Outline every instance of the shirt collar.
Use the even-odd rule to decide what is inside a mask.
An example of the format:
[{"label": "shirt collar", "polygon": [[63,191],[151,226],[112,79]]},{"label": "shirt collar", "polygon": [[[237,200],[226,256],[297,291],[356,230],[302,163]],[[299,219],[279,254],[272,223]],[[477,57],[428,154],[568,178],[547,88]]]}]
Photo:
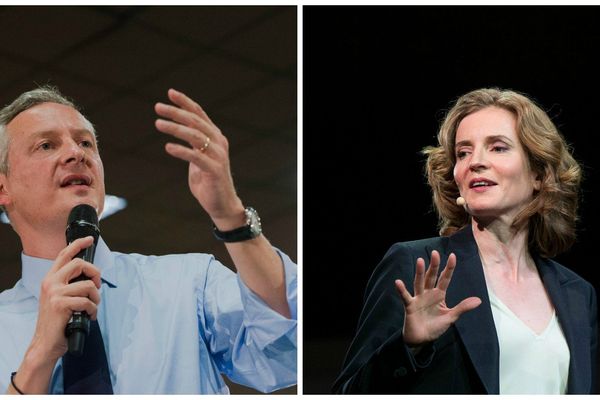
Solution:
[{"label": "shirt collar", "polygon": [[[39,298],[41,283],[44,278],[52,266],[54,260],[32,257],[21,253],[22,265],[22,282],[27,291],[37,299]],[[109,248],[100,236],[97,245],[93,264],[101,270],[101,281],[112,287],[117,287],[113,279],[109,278],[106,273],[113,268],[113,258]]]}]

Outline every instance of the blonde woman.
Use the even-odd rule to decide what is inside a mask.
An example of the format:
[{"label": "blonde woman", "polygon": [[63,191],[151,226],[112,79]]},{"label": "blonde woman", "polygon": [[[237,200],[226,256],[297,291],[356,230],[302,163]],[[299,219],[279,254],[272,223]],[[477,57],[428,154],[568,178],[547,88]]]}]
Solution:
[{"label": "blonde woman", "polygon": [[334,385],[334,391],[341,393],[434,393],[544,394],[593,393],[596,389],[597,306],[594,288],[580,277],[550,258],[570,248],[575,238],[575,226],[581,171],[563,138],[544,111],[526,96],[509,90],[481,89],[462,95],[447,114],[438,134],[439,146],[426,148],[428,180],[440,221],[440,237],[394,244],[377,267],[369,283],[357,333],[348,352],[342,373]]}]

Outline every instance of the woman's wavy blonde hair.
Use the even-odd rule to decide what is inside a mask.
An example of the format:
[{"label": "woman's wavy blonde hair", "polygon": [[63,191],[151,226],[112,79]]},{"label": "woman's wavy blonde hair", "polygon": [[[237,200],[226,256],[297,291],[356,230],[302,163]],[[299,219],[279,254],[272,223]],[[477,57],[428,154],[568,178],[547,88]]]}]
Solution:
[{"label": "woman's wavy blonde hair", "polygon": [[488,107],[498,107],[512,112],[517,118],[517,133],[528,159],[530,167],[537,175],[541,182],[540,190],[535,192],[531,201],[516,217],[512,225],[517,231],[528,226],[529,232],[530,249],[545,257],[552,257],[570,248],[576,238],[575,225],[577,218],[578,198],[581,179],[581,168],[572,155],[569,147],[561,134],[545,112],[530,99],[517,92],[495,88],[473,90],[460,97],[446,115],[438,134],[438,147],[425,147],[423,154],[427,155],[426,172],[428,182],[432,189],[434,205],[439,216],[440,235],[449,235],[470,223],[470,217],[463,207],[456,204],[456,199],[460,194],[453,175],[453,170],[456,160],[454,147],[457,128],[465,117],[475,112]]}]

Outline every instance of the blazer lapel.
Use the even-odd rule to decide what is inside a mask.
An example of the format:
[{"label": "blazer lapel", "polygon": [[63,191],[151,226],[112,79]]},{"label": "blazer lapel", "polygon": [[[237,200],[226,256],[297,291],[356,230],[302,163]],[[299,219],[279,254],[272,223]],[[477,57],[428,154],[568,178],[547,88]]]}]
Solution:
[{"label": "blazer lapel", "polygon": [[[451,308],[467,297],[476,296],[482,300],[482,304],[474,310],[465,313],[456,321],[455,326],[461,338],[478,374],[489,394],[499,394],[499,346],[481,261],[473,235],[471,226],[467,226],[449,238],[448,246],[442,265],[452,251],[457,255],[457,265],[447,292],[447,304]],[[581,314],[581,310],[587,310],[586,305],[577,303],[578,295],[569,292],[569,282],[549,260],[535,256],[535,262],[545,287],[553,303],[559,321],[570,351],[570,360],[567,392],[571,394],[587,393],[591,384],[589,374],[591,367],[589,357],[589,337],[584,335],[588,328],[586,316]]]},{"label": "blazer lapel", "polygon": [[589,371],[591,370],[590,359],[589,337],[585,336],[587,331],[586,316],[581,314],[581,310],[587,310],[586,304],[575,304],[577,297],[570,295],[567,285],[569,280],[562,277],[557,269],[549,260],[537,257],[535,261],[544,285],[550,297],[556,311],[557,316],[569,348],[570,356],[569,372],[567,390],[568,394],[587,393],[591,384]]},{"label": "blazer lapel", "polygon": [[473,296],[479,297],[483,303],[478,307],[464,314],[455,322],[455,326],[462,340],[472,362],[480,378],[489,394],[499,394],[499,347],[483,270],[476,244],[473,235],[471,226],[467,226],[449,238],[447,251],[441,265],[445,265],[445,260],[452,251],[457,257],[457,265],[447,292],[447,307],[453,307],[465,298]]}]

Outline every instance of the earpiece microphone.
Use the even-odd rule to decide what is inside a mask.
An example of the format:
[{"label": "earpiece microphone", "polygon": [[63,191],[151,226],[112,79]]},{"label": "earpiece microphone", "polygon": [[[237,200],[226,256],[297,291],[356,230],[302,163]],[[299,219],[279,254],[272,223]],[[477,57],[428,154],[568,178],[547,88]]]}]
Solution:
[{"label": "earpiece microphone", "polygon": [[464,206],[466,205],[466,201],[463,197],[459,196],[456,200],[456,204],[460,206]]}]

